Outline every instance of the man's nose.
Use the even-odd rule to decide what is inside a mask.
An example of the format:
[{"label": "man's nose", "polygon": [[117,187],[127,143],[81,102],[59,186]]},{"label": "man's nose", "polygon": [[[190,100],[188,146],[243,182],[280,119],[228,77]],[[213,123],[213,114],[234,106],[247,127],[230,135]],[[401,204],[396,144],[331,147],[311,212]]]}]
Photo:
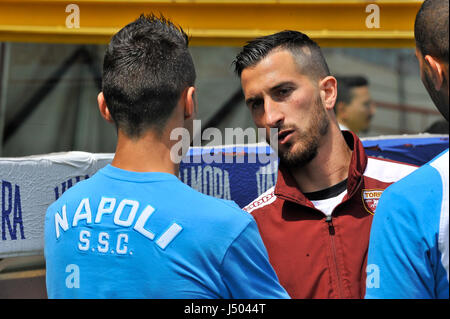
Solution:
[{"label": "man's nose", "polygon": [[280,109],[280,105],[277,103],[273,101],[270,100],[265,102],[264,106],[265,110],[266,124],[267,126],[277,128],[275,127],[280,127],[283,122],[284,118],[284,116],[281,110]]}]

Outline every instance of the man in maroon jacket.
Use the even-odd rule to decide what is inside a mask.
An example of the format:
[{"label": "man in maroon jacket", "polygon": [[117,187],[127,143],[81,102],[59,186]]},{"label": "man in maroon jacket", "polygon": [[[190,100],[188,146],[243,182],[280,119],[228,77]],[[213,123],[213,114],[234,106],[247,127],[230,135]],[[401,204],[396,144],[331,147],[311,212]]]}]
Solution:
[{"label": "man in maroon jacket", "polygon": [[[236,73],[240,76],[245,99],[257,127],[266,129],[268,138],[273,130],[277,131],[278,145],[272,145],[277,149],[280,160],[277,183],[245,208],[256,220],[272,264],[281,282],[292,298],[363,298],[365,293],[367,255],[370,227],[378,200],[385,188],[414,170],[414,166],[375,158],[368,158],[358,137],[350,131],[340,131],[333,109],[336,101],[337,81],[330,73],[319,46],[304,34],[296,31],[285,31],[256,39],[246,45],[234,61]],[[368,272],[377,271],[368,267]]]}]

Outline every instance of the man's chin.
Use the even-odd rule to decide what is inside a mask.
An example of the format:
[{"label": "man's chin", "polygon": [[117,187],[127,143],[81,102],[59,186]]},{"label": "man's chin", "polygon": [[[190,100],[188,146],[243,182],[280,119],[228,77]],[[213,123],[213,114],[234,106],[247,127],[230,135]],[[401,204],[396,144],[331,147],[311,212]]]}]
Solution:
[{"label": "man's chin", "polygon": [[303,152],[295,152],[291,151],[283,152],[285,153],[280,152],[280,161],[283,165],[288,167],[291,168],[300,168],[305,166],[311,162],[317,155],[318,151],[317,152],[317,148],[313,148]]}]

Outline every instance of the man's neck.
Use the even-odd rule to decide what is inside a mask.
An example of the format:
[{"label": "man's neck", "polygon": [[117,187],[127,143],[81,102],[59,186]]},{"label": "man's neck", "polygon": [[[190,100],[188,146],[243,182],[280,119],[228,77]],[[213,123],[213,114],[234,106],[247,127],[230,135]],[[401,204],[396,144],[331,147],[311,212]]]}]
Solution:
[{"label": "man's neck", "polygon": [[178,177],[179,164],[174,163],[170,157],[171,144],[165,143],[162,141],[170,141],[163,136],[159,138],[154,132],[148,132],[143,136],[138,139],[131,139],[126,136],[119,130],[118,141],[115,154],[111,165],[125,170],[137,172],[163,172],[172,174]]},{"label": "man's neck", "polygon": [[292,168],[290,170],[300,189],[304,193],[308,193],[317,191],[328,188],[339,183],[348,178],[348,174],[352,153],[337,125],[330,127],[329,135],[325,136],[319,148],[317,156],[309,163],[305,166],[298,168]]}]

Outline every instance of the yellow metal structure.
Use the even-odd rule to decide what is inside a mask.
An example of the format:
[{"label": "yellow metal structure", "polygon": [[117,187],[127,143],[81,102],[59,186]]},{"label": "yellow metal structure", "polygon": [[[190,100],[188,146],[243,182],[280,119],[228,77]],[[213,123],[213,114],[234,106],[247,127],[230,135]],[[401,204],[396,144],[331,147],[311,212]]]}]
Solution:
[{"label": "yellow metal structure", "polygon": [[[252,38],[287,29],[299,30],[307,34],[323,46],[346,47],[414,47],[413,31],[414,19],[422,1],[407,0],[403,1],[380,0],[376,1],[350,0],[345,1],[265,0],[244,1],[240,0],[174,0],[170,1],[110,0],[75,0],[71,1],[51,0],[0,0],[0,41],[63,43],[108,43],[111,36],[122,27],[136,18],[142,13],[161,13],[183,27],[190,34],[193,45],[240,46]],[[79,28],[74,27],[70,28],[66,22],[75,11],[70,11],[70,3],[79,7]],[[379,10],[379,28],[375,27],[369,28],[366,22],[378,13],[373,10]]]}]

